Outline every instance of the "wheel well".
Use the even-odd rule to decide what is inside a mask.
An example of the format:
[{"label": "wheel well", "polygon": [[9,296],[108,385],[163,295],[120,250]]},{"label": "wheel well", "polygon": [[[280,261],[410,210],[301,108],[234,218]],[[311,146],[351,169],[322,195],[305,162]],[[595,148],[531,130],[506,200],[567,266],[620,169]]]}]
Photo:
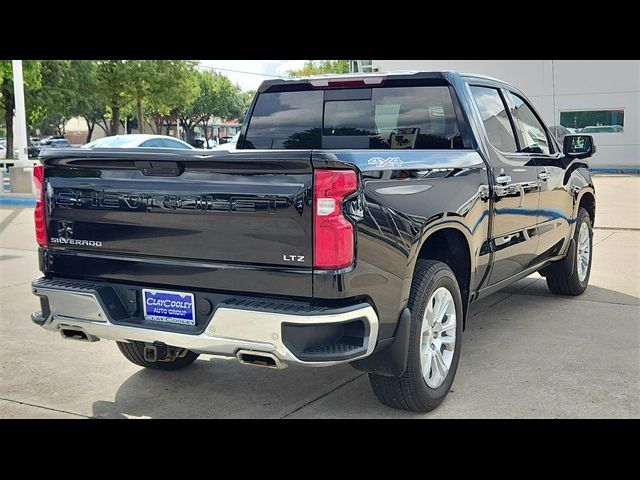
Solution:
[{"label": "wheel well", "polygon": [[594,196],[589,192],[585,192],[581,199],[579,204],[579,208],[582,207],[586,209],[590,217],[591,222],[593,227],[595,223],[595,212],[596,208]]},{"label": "wheel well", "polygon": [[469,245],[464,235],[459,230],[448,228],[436,232],[429,236],[422,246],[418,255],[418,259],[438,260],[446,264],[450,267],[457,279],[461,292],[465,320],[469,298],[471,263]]}]

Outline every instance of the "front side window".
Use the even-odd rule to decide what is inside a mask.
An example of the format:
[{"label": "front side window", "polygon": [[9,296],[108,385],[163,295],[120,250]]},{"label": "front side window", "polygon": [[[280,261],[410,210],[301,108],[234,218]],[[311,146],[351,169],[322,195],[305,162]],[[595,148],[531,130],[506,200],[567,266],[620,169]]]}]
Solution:
[{"label": "front side window", "polygon": [[379,149],[460,149],[464,147],[449,88],[444,85],[361,89],[350,98],[346,95],[325,95],[323,90],[271,93],[261,94],[258,98],[247,130],[244,148],[319,149],[324,148]]},{"label": "front side window", "polygon": [[520,144],[520,151],[524,153],[549,154],[550,150],[549,141],[545,129],[532,110],[522,98],[515,94],[508,92],[513,106],[511,111],[519,138]]},{"label": "front side window", "polygon": [[476,86],[471,86],[471,91],[479,110],[489,142],[500,151],[511,153],[517,152],[517,147],[514,134],[505,105],[499,91],[495,88]]}]

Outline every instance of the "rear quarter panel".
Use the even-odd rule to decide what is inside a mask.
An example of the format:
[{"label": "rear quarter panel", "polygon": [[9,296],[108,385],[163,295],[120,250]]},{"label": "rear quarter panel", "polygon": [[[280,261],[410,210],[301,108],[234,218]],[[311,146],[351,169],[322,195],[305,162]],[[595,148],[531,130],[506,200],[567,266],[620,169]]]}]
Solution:
[{"label": "rear quarter panel", "polygon": [[332,168],[356,166],[361,176],[364,219],[357,223],[356,266],[345,272],[314,273],[314,298],[366,296],[374,305],[381,319],[380,331],[381,339],[392,336],[400,313],[407,303],[415,264],[424,241],[433,233],[444,228],[452,228],[461,232],[469,244],[471,261],[471,290],[479,284],[488,268],[489,254],[485,244],[489,225],[488,180],[486,167],[478,153],[472,150],[378,151],[337,150],[312,153],[314,168]]}]

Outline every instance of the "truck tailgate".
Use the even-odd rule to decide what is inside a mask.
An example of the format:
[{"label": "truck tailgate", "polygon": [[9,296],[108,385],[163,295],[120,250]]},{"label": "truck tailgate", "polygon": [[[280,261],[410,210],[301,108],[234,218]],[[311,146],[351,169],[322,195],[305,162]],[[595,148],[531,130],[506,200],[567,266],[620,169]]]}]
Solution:
[{"label": "truck tailgate", "polygon": [[[135,266],[138,262],[165,267],[172,280],[156,278],[158,282],[180,284],[180,279],[175,277],[181,264],[186,282],[203,287],[245,291],[260,290],[259,282],[238,286],[237,270],[262,270],[274,273],[295,270],[312,272],[312,221],[311,202],[312,170],[309,151],[261,152],[258,159],[255,152],[186,153],[164,150],[153,152],[120,149],[116,155],[105,151],[54,157],[45,160],[45,179],[47,191],[49,245],[52,253],[72,253],[86,259],[93,257],[110,260],[101,270],[94,261],[92,276],[106,278],[129,278],[136,270],[141,275],[145,270]],[[299,276],[297,292],[311,294],[311,274]],[[122,261],[131,261],[130,273]],[[200,277],[197,281],[192,278],[197,271]]]}]

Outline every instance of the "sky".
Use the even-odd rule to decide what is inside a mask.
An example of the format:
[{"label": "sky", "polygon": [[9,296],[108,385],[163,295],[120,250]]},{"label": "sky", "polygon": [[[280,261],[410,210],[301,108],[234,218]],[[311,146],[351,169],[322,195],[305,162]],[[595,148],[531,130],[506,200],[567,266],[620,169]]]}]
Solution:
[{"label": "sky", "polygon": [[287,77],[287,71],[300,68],[304,65],[305,60],[200,60],[200,68],[221,69],[215,71],[225,74],[233,82],[238,84],[244,90],[256,90],[260,83],[264,80],[281,76]]}]

